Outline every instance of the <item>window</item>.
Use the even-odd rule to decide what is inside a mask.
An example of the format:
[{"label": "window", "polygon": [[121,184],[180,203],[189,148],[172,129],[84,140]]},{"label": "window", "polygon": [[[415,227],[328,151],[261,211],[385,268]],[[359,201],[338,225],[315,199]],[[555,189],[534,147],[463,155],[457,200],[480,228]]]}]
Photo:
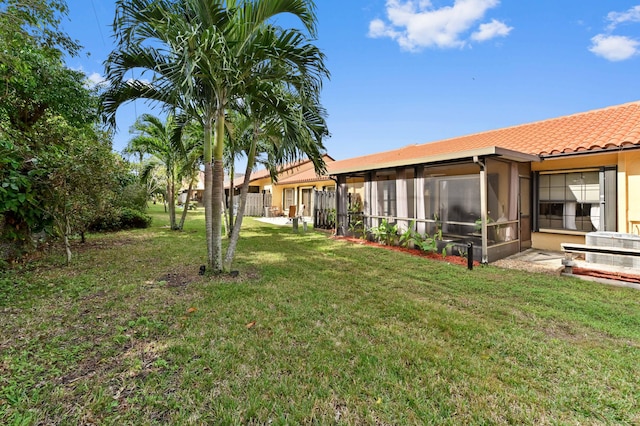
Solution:
[{"label": "window", "polygon": [[286,188],[284,191],[284,210],[288,210],[290,206],[295,204],[294,195],[294,189],[290,188]]},{"label": "window", "polygon": [[599,170],[575,171],[577,172],[540,174],[538,178],[538,224],[537,228],[589,232],[603,230],[616,230],[616,191],[615,186],[616,172],[614,168],[604,168]]}]

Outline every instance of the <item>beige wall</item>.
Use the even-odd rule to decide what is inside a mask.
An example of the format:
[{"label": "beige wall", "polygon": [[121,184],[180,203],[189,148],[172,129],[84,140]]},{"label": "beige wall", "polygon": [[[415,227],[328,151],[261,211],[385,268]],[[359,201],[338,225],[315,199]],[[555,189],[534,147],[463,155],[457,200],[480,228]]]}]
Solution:
[{"label": "beige wall", "polygon": [[532,248],[542,250],[561,251],[561,243],[570,243],[583,244],[585,243],[585,239],[584,235],[572,235],[557,233],[534,232],[532,235]]},{"label": "beige wall", "polygon": [[636,151],[622,152],[619,155],[620,159],[618,165],[618,194],[619,198],[618,213],[619,231],[633,233],[640,235],[640,152]]},{"label": "beige wall", "polygon": [[[288,213],[284,209],[284,195],[285,189],[294,189],[294,201],[298,209],[300,209],[302,202],[301,198],[302,196],[301,189],[311,189],[322,190],[326,187],[331,187],[335,188],[335,182],[331,180],[319,180],[317,181],[283,185],[274,184],[272,187],[272,206],[278,206],[284,213]],[[313,213],[313,196],[311,202],[309,213],[311,216]]]},{"label": "beige wall", "polygon": [[[618,232],[640,234],[640,151],[622,151],[604,154],[581,155],[556,159],[550,159],[531,164],[532,171],[559,171],[592,168],[606,166],[617,166],[618,174],[617,180],[618,212]],[[532,235],[532,246],[539,249],[550,250],[561,250],[560,244],[564,242],[585,243],[584,235],[557,233],[545,233],[539,232]]]},{"label": "beige wall", "polygon": [[[300,190],[304,188],[314,188],[321,191],[324,187],[335,187],[335,182],[329,179],[293,184],[281,185],[272,182],[269,176],[258,180],[252,181],[250,185],[259,186],[261,191],[266,189],[270,189],[272,196],[272,201],[271,205],[275,207],[279,207],[283,213],[287,213],[284,209],[284,189],[289,188],[294,189],[294,197],[296,205],[300,207],[301,202],[300,198],[301,194]],[[311,161],[306,162],[283,172],[278,175],[279,180],[283,180],[292,175],[311,170],[315,167]],[[334,161],[326,155],[322,157],[328,163]]]}]

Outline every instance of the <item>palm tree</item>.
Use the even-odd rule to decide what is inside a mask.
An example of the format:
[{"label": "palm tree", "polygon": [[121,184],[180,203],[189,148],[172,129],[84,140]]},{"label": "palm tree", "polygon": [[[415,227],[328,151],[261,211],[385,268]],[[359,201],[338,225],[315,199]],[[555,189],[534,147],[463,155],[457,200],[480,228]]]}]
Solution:
[{"label": "palm tree", "polygon": [[[182,136],[182,142],[180,146],[183,150],[183,159],[182,166],[179,172],[182,181],[187,181],[188,188],[186,198],[186,203],[183,207],[182,215],[178,227],[179,231],[183,229],[189,207],[189,203],[192,196],[193,186],[197,181],[199,173],[199,167],[202,162],[202,135],[203,131],[202,126],[197,122],[192,120],[180,125]],[[182,120],[187,117],[181,117]]]},{"label": "palm tree", "polygon": [[[312,161],[318,174],[325,171],[325,165],[322,157],[325,152],[322,140],[328,133],[325,120],[325,114],[316,97],[310,96],[305,97],[296,92],[291,92],[282,83],[275,83],[275,87],[265,90],[253,91],[259,95],[244,97],[242,104],[243,116],[237,116],[233,134],[237,135],[236,147],[243,147],[247,158],[246,169],[240,195],[240,201],[236,221],[232,229],[225,259],[225,267],[230,270],[233,261],[243,219],[251,173],[260,156],[266,155],[266,159],[262,160],[270,171],[273,181],[277,179],[277,166],[306,157]],[[260,94],[269,94],[262,98]]]},{"label": "palm tree", "polygon": [[[312,0],[117,0],[114,30],[118,46],[107,59],[107,78],[111,85],[105,94],[103,105],[107,118],[113,122],[118,105],[134,99],[143,98],[168,104],[198,119],[204,127],[205,213],[207,230],[208,262],[215,273],[223,271],[221,235],[223,188],[223,154],[225,146],[225,113],[252,90],[256,90],[256,81],[278,81],[290,84],[293,90],[300,90],[299,81],[305,81],[305,90],[319,92],[323,78],[328,77],[328,72],[324,65],[324,56],[301,30],[281,28],[273,24],[273,18],[283,14],[289,14],[298,19],[311,37],[315,36],[315,6]],[[140,78],[131,80],[126,79],[129,72],[137,69],[144,70]],[[143,80],[145,70],[150,81]]]},{"label": "palm tree", "polygon": [[[175,199],[178,189],[177,184],[180,180],[179,172],[185,161],[183,155],[185,151],[181,144],[181,135],[174,121],[173,115],[168,115],[165,122],[150,114],[143,114],[136,121],[132,127],[132,132],[136,135],[129,141],[126,151],[131,152],[145,152],[155,157],[157,161],[148,164],[157,164],[163,166],[167,175],[166,201],[168,206],[171,229],[178,229],[175,210]],[[143,173],[143,181],[148,173]]]}]

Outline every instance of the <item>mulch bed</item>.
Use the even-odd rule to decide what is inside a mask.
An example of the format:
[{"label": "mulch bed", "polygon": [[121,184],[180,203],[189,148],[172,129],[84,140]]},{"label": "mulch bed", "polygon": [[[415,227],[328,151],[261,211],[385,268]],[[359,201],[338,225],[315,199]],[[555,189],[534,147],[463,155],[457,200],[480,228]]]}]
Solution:
[{"label": "mulch bed", "polygon": [[[459,256],[448,255],[443,257],[441,253],[426,252],[418,249],[413,249],[397,246],[391,246],[353,237],[339,236],[333,236],[332,238],[337,240],[349,242],[356,244],[371,246],[408,254],[421,257],[467,267],[467,259]],[[477,261],[473,262],[474,267],[478,266],[481,264]]]},{"label": "mulch bed", "polygon": [[633,283],[640,284],[640,275],[626,273],[622,272],[604,271],[578,267],[573,267],[571,272],[575,275],[582,275],[606,279],[628,282]]}]

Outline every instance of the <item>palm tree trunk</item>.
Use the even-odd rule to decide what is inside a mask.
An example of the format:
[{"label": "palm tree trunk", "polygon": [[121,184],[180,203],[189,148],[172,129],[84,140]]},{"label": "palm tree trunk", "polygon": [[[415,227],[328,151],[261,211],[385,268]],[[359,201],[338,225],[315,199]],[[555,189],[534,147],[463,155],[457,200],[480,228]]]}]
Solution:
[{"label": "palm tree trunk", "polygon": [[245,210],[251,174],[255,160],[257,141],[257,135],[255,135],[250,148],[243,184],[241,188],[239,208],[235,224],[232,230],[225,258],[225,268],[230,271],[235,254]]},{"label": "palm tree trunk", "polygon": [[213,194],[212,186],[212,149],[211,130],[212,121],[210,115],[206,119],[204,125],[204,189],[203,200],[205,211],[205,221],[207,248],[207,258],[209,267],[213,267],[213,257],[214,251],[213,246],[213,235],[212,231],[213,227],[212,194]]},{"label": "palm tree trunk", "polygon": [[175,200],[174,198],[175,194],[175,184],[172,177],[168,185],[167,194],[167,200],[169,211],[170,229],[174,230],[177,229],[176,221]]},{"label": "palm tree trunk", "polygon": [[213,166],[212,210],[212,220],[213,257],[211,266],[214,274],[223,272],[222,257],[222,232],[223,198],[222,196],[224,191],[223,184],[224,175],[222,159],[214,159]]},{"label": "palm tree trunk", "polygon": [[234,217],[233,213],[234,199],[234,177],[235,171],[234,160],[232,157],[232,163],[230,169],[230,186],[229,193],[228,220],[227,235],[230,236],[234,227]]},{"label": "palm tree trunk", "polygon": [[215,142],[213,160],[213,173],[212,204],[212,222],[213,256],[211,266],[213,273],[219,273],[223,272],[222,256],[222,224],[224,184],[223,154],[224,146],[224,135],[225,113],[224,108],[218,108],[216,116],[215,137]]},{"label": "palm tree trunk", "polygon": [[187,210],[188,210],[190,205],[190,201],[192,196],[193,185],[194,183],[193,179],[190,179],[189,182],[185,204],[183,206],[183,210],[178,228],[180,230],[182,230],[186,219],[187,214]]}]

